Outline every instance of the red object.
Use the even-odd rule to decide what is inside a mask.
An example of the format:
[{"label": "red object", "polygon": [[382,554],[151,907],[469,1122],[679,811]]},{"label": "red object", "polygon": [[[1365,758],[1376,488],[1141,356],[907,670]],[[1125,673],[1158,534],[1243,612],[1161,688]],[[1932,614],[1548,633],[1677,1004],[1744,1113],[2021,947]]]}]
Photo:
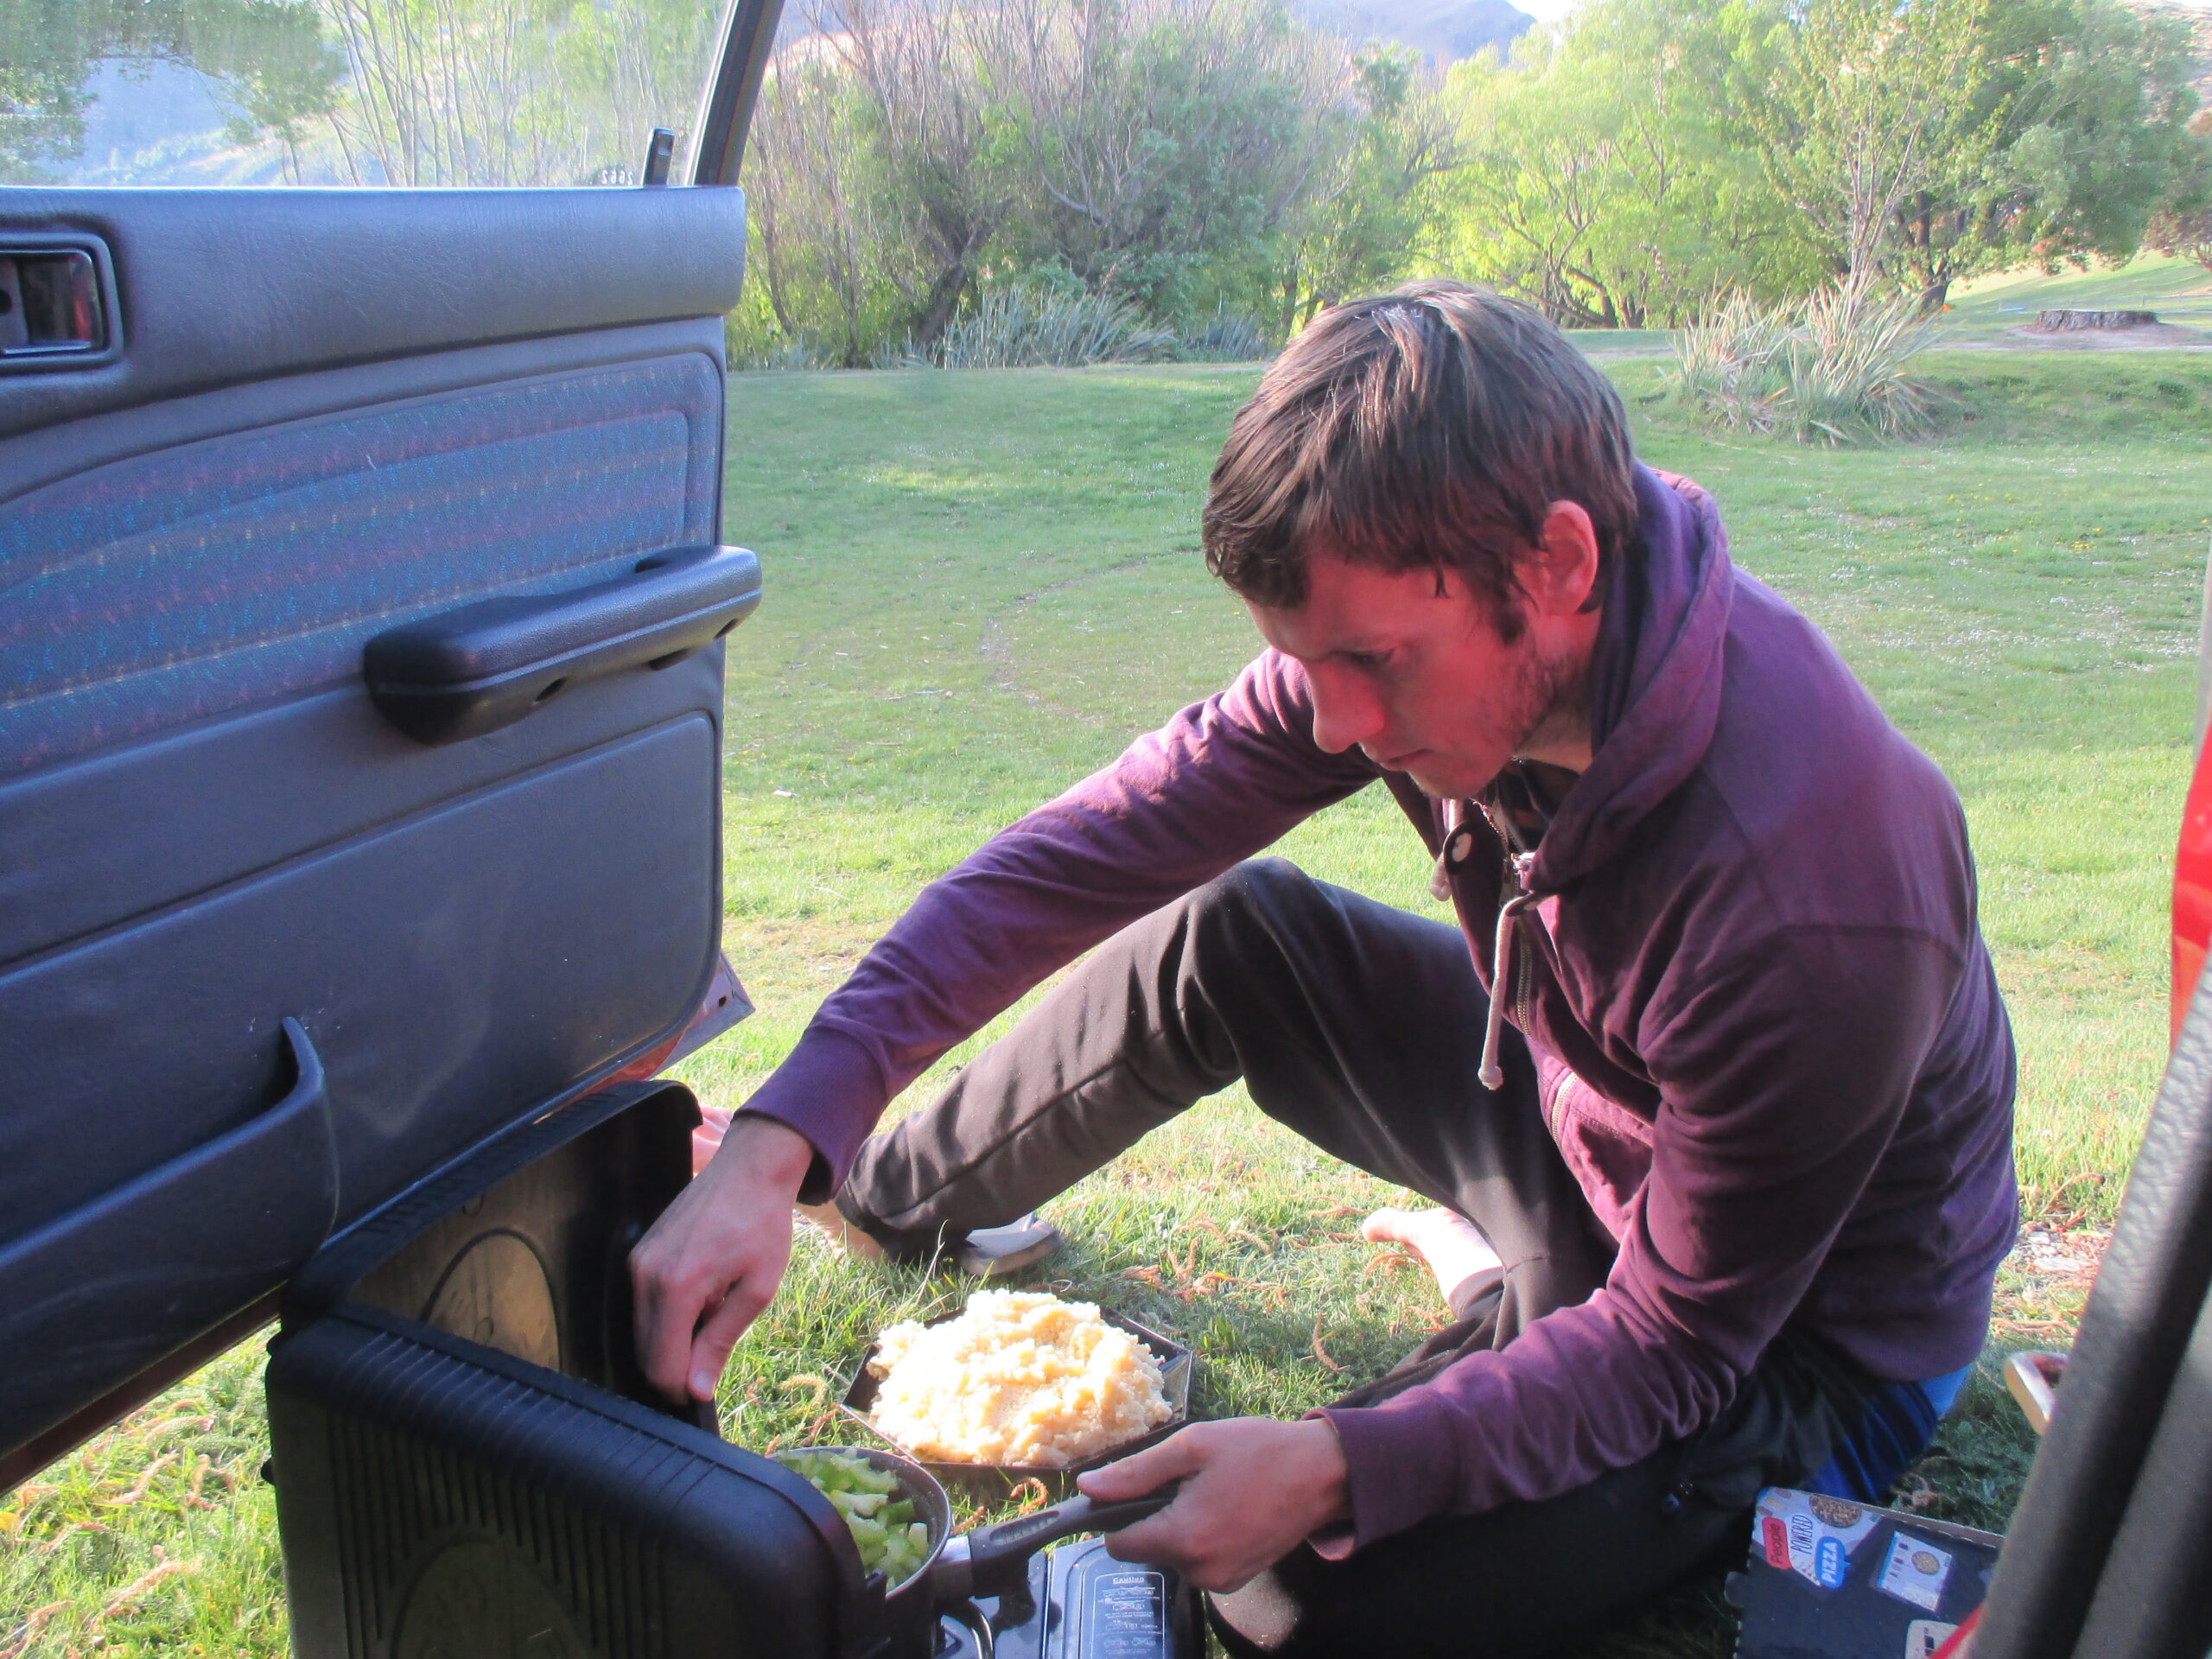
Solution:
[{"label": "red object", "polygon": [[1770,1566],[1786,1571],[1791,1567],[1786,1527],[1780,1518],[1770,1516],[1762,1519],[1763,1537],[1765,1557]]},{"label": "red object", "polygon": [[1978,1605],[1935,1652],[1931,1659],[1967,1659],[1971,1647],[1973,1634],[1977,1626],[1981,1608]]},{"label": "red object", "polygon": [[2172,903],[2172,981],[2171,995],[2171,1039],[2177,1040],[2183,1020],[2212,945],[2212,765],[2207,765],[2212,749],[2201,750],[2186,799],[2177,849]]},{"label": "red object", "polygon": [[664,1067],[693,1052],[752,1013],[752,1004],[725,954],[720,957],[702,1001],[682,1031],[604,1079],[596,1088],[602,1089],[629,1082],[644,1081],[659,1075]]},{"label": "red object", "polygon": [[734,1114],[733,1109],[702,1104],[701,1109],[702,1123],[693,1131],[692,1144],[693,1173],[695,1176],[702,1172],[720,1147]]}]

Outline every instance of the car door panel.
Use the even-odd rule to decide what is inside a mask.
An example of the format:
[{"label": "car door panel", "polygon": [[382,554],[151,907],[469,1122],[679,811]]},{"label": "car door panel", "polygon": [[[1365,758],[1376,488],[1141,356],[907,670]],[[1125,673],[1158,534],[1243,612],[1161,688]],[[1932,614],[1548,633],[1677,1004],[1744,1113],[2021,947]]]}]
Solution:
[{"label": "car door panel", "polygon": [[[245,1122],[269,1103],[282,1017],[297,1016],[325,1055],[344,1180],[341,1215],[356,1214],[456,1150],[670,1029],[696,1007],[714,965],[715,917],[697,913],[696,874],[715,857],[714,728],[698,713],[447,802],[52,956],[3,981],[16,1103],[0,1128],[0,1207],[15,1228],[43,1222]],[[621,915],[624,937],[601,957],[575,946],[606,931],[607,913]]]},{"label": "car door panel", "polygon": [[0,1455],[131,1383],[264,1299],[330,1234],[499,1128],[572,1097],[672,1037],[698,1005],[718,956],[721,644],[575,684],[501,729],[440,746],[415,741],[377,711],[363,679],[363,649],[378,634],[486,600],[564,594],[620,578],[654,554],[718,542],[723,384],[720,314],[735,299],[744,229],[734,189],[468,192],[3,191],[0,233],[97,237],[112,258],[124,350],[109,365],[1,373],[0,547],[0,1374],[36,1382],[0,1391]]},{"label": "car door panel", "polygon": [[[194,1336],[209,1307],[233,1314],[308,1262],[329,1233],[338,1205],[338,1175],[325,1078],[312,1046],[297,1023],[285,1020],[279,1031],[288,1075],[272,1107],[0,1249],[0,1340],[41,1361],[12,1374],[8,1412],[30,1434],[51,1428]],[[175,1316],[189,1308],[196,1328],[178,1332]]]},{"label": "car door panel", "polygon": [[[541,730],[495,732],[468,742],[428,749],[404,737],[349,686],[188,727],[74,766],[47,768],[0,791],[0,841],[10,852],[0,872],[0,985],[55,949],[248,879],[307,850],[334,844],[525,772],[537,761],[555,710],[550,706],[533,715]],[[650,692],[656,711],[667,715],[696,706],[714,664],[704,661],[609,690],[586,684],[561,696],[557,741],[580,749],[598,747],[636,728],[638,696]],[[149,811],[148,801],[188,802],[203,787],[216,799],[212,810]],[[97,837],[83,834],[86,823],[104,826]]]},{"label": "car door panel", "polygon": [[19,242],[41,233],[99,238],[112,261],[124,350],[110,364],[73,369],[62,359],[14,359],[0,368],[10,382],[0,404],[0,437],[228,385],[356,363],[386,360],[494,341],[556,336],[676,318],[720,317],[737,301],[744,237],[744,200],[734,189],[90,189],[10,188],[0,207],[0,233]]},{"label": "car door panel", "polygon": [[[544,375],[699,353],[719,365],[722,333],[717,319],[630,325],[516,341],[442,347],[423,355],[297,372],[278,371],[276,377],[99,410],[100,417],[8,434],[0,442],[0,504],[99,465],[210,438],[407,400]],[[0,377],[0,419],[5,419],[5,404],[26,383]],[[5,187],[0,187],[0,211],[7,206]]]},{"label": "car door panel", "polygon": [[[466,391],[219,438],[111,463],[16,499],[0,525],[0,555],[10,574],[0,632],[0,766],[13,771],[357,675],[365,638],[398,620],[552,575],[609,575],[658,548],[710,541],[721,391],[718,364],[698,353]],[[421,537],[430,524],[453,557],[425,557]],[[518,492],[550,493],[518,515]]]}]

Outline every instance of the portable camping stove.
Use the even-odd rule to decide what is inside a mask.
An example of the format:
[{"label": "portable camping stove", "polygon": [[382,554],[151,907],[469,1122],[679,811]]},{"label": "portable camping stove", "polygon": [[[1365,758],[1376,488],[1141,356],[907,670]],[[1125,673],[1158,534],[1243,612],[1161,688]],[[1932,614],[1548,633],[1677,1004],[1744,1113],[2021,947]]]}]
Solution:
[{"label": "portable camping stove", "polygon": [[944,1493],[917,1467],[941,1508],[936,1557],[956,1569],[893,1587],[864,1569],[845,1521],[800,1475],[666,1410],[635,1371],[624,1266],[631,1242],[687,1178],[694,1103],[679,1086],[587,1102],[521,1129],[359,1228],[296,1279],[267,1374],[273,1459],[295,1651],[302,1659],[1196,1659],[1202,1650],[1196,1596],[1170,1572],[1116,1561],[1096,1538],[1064,1538],[1088,1501],[952,1537]]}]

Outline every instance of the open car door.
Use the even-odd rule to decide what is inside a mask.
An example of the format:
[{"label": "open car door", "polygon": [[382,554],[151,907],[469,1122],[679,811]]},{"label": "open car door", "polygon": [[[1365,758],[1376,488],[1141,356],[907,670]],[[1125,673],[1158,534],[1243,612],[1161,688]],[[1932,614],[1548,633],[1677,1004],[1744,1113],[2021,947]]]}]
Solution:
[{"label": "open car door", "polygon": [[[340,1229],[474,1147],[663,1053],[700,1005],[718,961],[722,640],[759,599],[757,563],[722,541],[723,315],[738,297],[746,232],[736,168],[777,6],[755,1],[696,27],[696,73],[664,123],[688,128],[680,184],[666,183],[671,136],[632,132],[643,181],[489,189],[407,188],[393,74],[354,41],[321,41],[280,134],[299,173],[308,92],[323,99],[326,147],[371,187],[0,188],[0,1490],[270,1318],[279,1287]],[[276,73],[232,77],[264,113]],[[118,49],[175,69],[176,43]]]}]

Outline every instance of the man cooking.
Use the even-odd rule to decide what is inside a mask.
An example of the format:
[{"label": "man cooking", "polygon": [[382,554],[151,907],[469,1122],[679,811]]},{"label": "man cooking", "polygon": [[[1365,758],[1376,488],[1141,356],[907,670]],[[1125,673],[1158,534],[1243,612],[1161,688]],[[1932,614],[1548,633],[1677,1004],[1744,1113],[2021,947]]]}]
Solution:
[{"label": "man cooking", "polygon": [[[1802,616],[1732,564],[1712,499],[1636,462],[1611,385],[1535,312],[1457,283],[1425,283],[1324,313],[1277,359],[1233,423],[1203,514],[1208,565],[1243,599],[1268,648],[1239,677],[934,881],[820,1011],[792,1054],[735,1118],[721,1153],[635,1251],[642,1359],[659,1387],[709,1398],[733,1342],[772,1296],[788,1261],[791,1205],[830,1200],[856,1236],[910,1258],[1012,1220],[1240,1077],[1262,1109],[1325,1149],[1439,1206],[1369,1221],[1430,1262],[1457,1320],[1388,1377],[1300,1421],[1204,1422],[1084,1479],[1096,1497],[1129,1497],[1179,1478],[1176,1502],[1115,1538],[1116,1554],[1174,1565],[1205,1590],[1233,1652],[1511,1655],[1546,1651],[1741,1545],[1755,1492],[1777,1483],[1873,1500],[1927,1442],[1984,1340],[1994,1268],[2014,1238],[2012,1039],[1975,913],[1974,875],[1959,802]],[[1381,780],[1433,852],[1456,930],[1251,858],[1304,817]],[[947,1050],[1084,950],[1085,961],[926,1109],[870,1139],[883,1106]]]}]

